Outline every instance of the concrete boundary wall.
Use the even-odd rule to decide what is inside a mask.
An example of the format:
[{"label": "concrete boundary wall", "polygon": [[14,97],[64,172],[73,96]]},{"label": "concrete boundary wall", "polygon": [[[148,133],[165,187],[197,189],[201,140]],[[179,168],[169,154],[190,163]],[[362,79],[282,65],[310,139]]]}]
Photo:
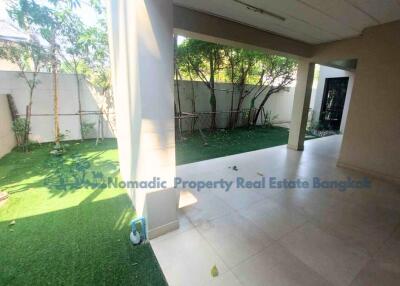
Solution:
[{"label": "concrete boundary wall", "polygon": [[[51,73],[42,73],[38,76],[40,83],[34,92],[32,110],[32,115],[31,134],[30,139],[41,143],[54,141],[54,119],[52,85]],[[80,140],[79,108],[77,90],[77,83],[74,75],[70,74],[61,74],[59,77],[59,110],[60,132],[65,135],[65,140]],[[83,122],[91,124],[94,124],[94,130],[89,134],[88,138],[95,138],[97,134],[98,117],[97,113],[101,110],[108,112],[109,116],[103,116],[103,132],[105,138],[114,137],[114,108],[112,103],[108,102],[88,83],[82,79],[80,86],[82,110],[89,113],[83,115]],[[18,72],[10,71],[0,71],[0,94],[11,94],[15,103],[18,113],[24,118],[29,98],[29,91],[25,82],[18,74]]]},{"label": "concrete boundary wall", "polygon": [[16,140],[12,128],[12,120],[10,110],[8,104],[7,96],[4,94],[0,94],[0,158],[1,158],[8,153],[14,148],[16,144]]},{"label": "concrete boundary wall", "polygon": [[[40,83],[34,93],[32,111],[31,140],[42,143],[54,141],[54,129],[53,102],[51,78],[51,73],[41,73],[39,77]],[[59,116],[61,133],[65,135],[65,140],[80,140],[79,109],[76,80],[74,75],[68,74],[61,74],[59,80]],[[103,108],[110,113],[103,117],[103,130],[105,138],[114,138],[116,130],[115,125],[115,115],[113,102],[106,102],[94,88],[82,79],[80,86],[82,110],[88,112],[83,115],[83,122],[94,124],[94,128],[88,138],[95,138],[97,134],[99,115],[95,114]],[[193,112],[193,91],[196,108],[196,112],[210,112],[209,100],[210,96],[207,88],[202,82],[196,81],[192,83],[188,81],[179,81],[181,108],[182,112]],[[25,81],[14,71],[0,71],[0,94],[12,94],[18,113],[23,117],[28,103],[29,93]],[[290,123],[291,117],[295,82],[293,84],[270,98],[265,106],[265,111],[270,111],[272,115],[278,115],[274,123]],[[228,83],[216,83],[217,112],[226,112],[230,110],[232,85]],[[226,128],[229,113],[217,116],[217,127]],[[207,128],[209,125],[206,114],[199,123],[201,128]],[[251,96],[247,96],[242,105],[242,109],[249,109]],[[191,126],[191,121],[186,119],[183,123],[183,130],[189,130]],[[234,106],[237,107],[237,94],[234,98]],[[177,103],[177,90],[175,85],[174,94]],[[255,103],[257,107],[262,99],[260,98]]]},{"label": "concrete boundary wall", "polygon": [[[201,113],[206,112],[210,112],[210,93],[207,87],[201,81],[194,81],[193,84],[189,81],[179,81],[181,112],[193,112],[193,94],[194,96],[196,112]],[[294,91],[294,84],[271,96],[265,105],[265,110],[270,111],[273,116],[276,115],[275,123],[289,123],[291,119]],[[217,128],[225,128],[227,124],[228,112],[231,108],[231,104],[232,96],[231,92],[232,88],[231,84],[227,83],[216,83],[216,90],[217,112],[227,112],[224,114],[218,114],[217,119]],[[249,109],[252,96],[248,96],[244,101],[242,105],[242,109]],[[203,120],[200,127],[205,128],[209,126],[209,122]],[[238,101],[238,97],[236,93],[233,103],[234,109],[236,108]],[[185,121],[183,124],[183,130],[187,130],[189,128],[187,124],[190,121]],[[255,106],[258,107],[263,98],[261,97],[255,101]],[[176,83],[175,85],[175,101],[178,106]],[[252,86],[248,86],[249,90]]]},{"label": "concrete boundary wall", "polygon": [[[41,143],[54,141],[53,123],[54,119],[51,74],[42,72],[39,77],[40,83],[35,90],[33,99],[31,133],[30,139]],[[60,130],[65,136],[65,140],[80,140],[79,109],[76,80],[74,75],[68,74],[61,74],[59,80],[59,110]],[[114,106],[112,102],[106,102],[90,84],[82,80],[80,86],[82,110],[88,112],[83,115],[83,122],[94,124],[94,129],[88,138],[95,138],[97,134],[99,116],[94,112],[99,112],[103,106],[109,112],[108,116],[103,116],[103,130],[105,138],[114,138],[116,130]],[[28,89],[23,79],[19,77],[17,72],[11,71],[0,71],[0,94],[12,94],[18,113],[24,117],[29,95]],[[264,107],[274,115],[278,115],[275,121],[289,123],[293,101],[294,87],[289,87],[279,93],[272,96]],[[193,85],[197,112],[210,112],[209,91],[202,82],[194,82]],[[231,85],[227,83],[216,83],[217,111],[229,111],[231,99]],[[179,81],[181,106],[183,112],[193,112],[192,102],[193,96],[191,81]],[[227,116],[218,118],[217,122],[218,128],[225,128]],[[251,99],[249,96],[243,103],[242,109],[249,108]],[[191,121],[187,121],[183,128],[188,129]],[[237,106],[237,97],[235,95],[234,106]],[[204,122],[202,128],[208,127],[208,123]],[[177,99],[177,89],[175,88],[175,99]],[[261,98],[255,102],[257,107]]]}]

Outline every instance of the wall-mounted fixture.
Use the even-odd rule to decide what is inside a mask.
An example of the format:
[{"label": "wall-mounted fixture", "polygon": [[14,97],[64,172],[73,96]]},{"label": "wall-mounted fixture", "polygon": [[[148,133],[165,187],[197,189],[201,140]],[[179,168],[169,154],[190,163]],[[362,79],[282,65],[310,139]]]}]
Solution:
[{"label": "wall-mounted fixture", "polygon": [[255,6],[245,2],[241,0],[232,0],[235,2],[242,5],[247,8],[247,9],[260,14],[270,16],[268,17],[272,17],[281,21],[285,21],[287,19],[282,16],[276,14],[272,12],[270,12],[266,10]]}]

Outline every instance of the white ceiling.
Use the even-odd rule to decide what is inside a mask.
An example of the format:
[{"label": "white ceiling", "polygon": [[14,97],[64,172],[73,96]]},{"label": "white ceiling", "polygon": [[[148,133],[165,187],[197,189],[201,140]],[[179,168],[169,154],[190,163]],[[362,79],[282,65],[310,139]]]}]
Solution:
[{"label": "white ceiling", "polygon": [[248,9],[244,6],[232,0],[173,0],[176,4],[196,10],[219,16],[295,39],[314,44],[328,42],[360,35],[364,28],[381,24],[397,20],[400,20],[400,0],[240,0],[251,5],[284,17],[287,20],[283,21],[264,14],[257,13]]}]

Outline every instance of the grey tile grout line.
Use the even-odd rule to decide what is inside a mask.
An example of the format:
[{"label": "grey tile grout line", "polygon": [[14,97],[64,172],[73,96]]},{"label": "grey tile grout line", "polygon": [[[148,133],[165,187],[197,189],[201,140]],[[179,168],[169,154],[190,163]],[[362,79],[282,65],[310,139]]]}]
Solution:
[{"label": "grey tile grout line", "polygon": [[[231,270],[234,268],[248,260],[257,255],[263,251],[271,245],[272,243],[270,245],[263,247],[263,249],[253,255],[252,255],[246,259],[240,262],[236,265],[232,267],[230,267],[226,265],[228,269],[238,280],[240,284],[242,284],[235,273]],[[276,242],[277,241],[282,247],[282,244],[278,241],[281,239],[287,235],[288,235],[304,225],[305,224],[309,222],[315,225],[311,220],[310,222],[307,216],[305,217],[307,218],[304,223],[292,230],[282,236],[277,240],[273,239],[272,240]],[[189,218],[185,215],[193,225],[199,233],[203,239],[205,239],[207,243],[214,251],[219,258],[226,264],[226,263],[210,243],[199,231],[197,226],[193,224]],[[240,211],[246,208],[241,208],[237,209],[233,208],[222,199],[218,198],[219,199],[223,201],[233,212],[238,214],[239,216],[243,217],[239,212]],[[270,197],[267,197],[262,199],[262,201],[271,200],[278,204],[280,203],[274,200]],[[212,219],[211,221],[220,218],[230,215],[230,213],[224,215],[218,216]],[[248,208],[261,201],[260,201],[253,203],[247,207]],[[340,200],[333,198],[331,198],[335,201],[340,201]],[[303,164],[306,162],[303,162],[298,165]],[[389,235],[389,238],[384,241],[386,242],[390,237]],[[250,220],[248,221],[250,221],[254,224],[255,223]],[[354,279],[359,275],[357,274]],[[369,261],[369,259],[366,263],[366,265]],[[360,270],[361,271],[365,266]],[[248,219],[244,217],[247,220],[249,220]],[[341,239],[337,237],[337,238],[341,240]],[[295,209],[298,210],[298,208]],[[397,229],[397,227],[394,228]],[[313,269],[312,270],[315,272]]]},{"label": "grey tile grout line", "polygon": [[[292,233],[303,226],[307,223],[309,223],[316,227],[322,231],[325,232],[325,231],[321,229],[318,225],[316,225],[311,221],[307,221],[300,226],[284,235],[277,241],[280,246],[281,246],[290,253],[310,269],[321,277],[327,282],[330,284],[333,284],[315,270],[309,266],[301,259],[294,254],[282,244],[280,240],[285,236],[290,235],[288,234]],[[368,250],[364,249],[364,247],[360,246],[363,250],[365,250],[368,257],[368,259],[360,270],[356,273],[354,277],[347,286],[350,286],[360,273],[367,265],[373,259],[372,255],[369,254]],[[344,241],[335,235],[331,234],[327,233],[340,241]]]},{"label": "grey tile grout line", "polygon": [[[221,275],[223,275],[227,273],[231,272],[231,270],[228,265],[227,263],[220,255],[204,235],[202,235],[202,234],[196,226],[195,229],[200,236],[206,243],[211,249],[216,256],[225,264],[227,270],[226,272]],[[217,267],[218,270],[218,266],[215,264]]]},{"label": "grey tile grout line", "polygon": [[[366,254],[368,257],[368,259],[360,270],[356,273],[354,277],[347,286],[350,286],[353,282],[358,276],[361,272],[373,259],[372,255],[369,252],[369,251],[362,246],[358,246],[361,248],[364,250],[365,250]],[[278,243],[298,259],[308,267],[318,274],[318,275],[322,277],[322,276],[313,269],[306,264],[298,257],[291,252],[283,245],[278,241]],[[316,227],[322,231],[326,233],[326,232],[313,222],[311,221],[306,221]],[[343,242],[343,239],[340,238],[333,234],[328,233],[328,235],[330,235],[342,242]],[[331,284],[333,284],[331,282],[326,280],[323,276],[324,280],[325,280]],[[334,232],[333,230],[330,231]]]},{"label": "grey tile grout line", "polygon": [[296,255],[293,253],[288,249],[279,241],[277,243],[282,247],[289,253],[293,256],[308,269],[323,280],[329,285],[335,286],[334,285],[331,281],[330,281],[326,279],[326,277],[316,271],[315,269],[308,265],[301,259]]},{"label": "grey tile grout line", "polygon": [[[277,241],[273,239],[260,229],[261,231],[267,235],[268,239],[270,239],[271,241],[270,245],[265,246],[263,243],[263,247],[258,252],[251,255],[245,259],[233,266],[229,266],[225,259],[222,258],[218,252],[203,234],[199,231],[199,227],[195,225],[194,226],[194,227],[199,234],[206,242],[213,251],[224,263],[228,271],[226,271],[232,273],[237,280],[242,285],[241,281],[237,276],[232,270],[239,265],[264,251],[273,244],[273,243]],[[254,224],[254,222],[244,217],[240,214],[238,210],[234,209],[232,209],[233,211],[229,213],[212,219],[211,221],[229,216],[231,213],[235,213],[242,218]],[[258,228],[257,224],[255,226]],[[265,200],[267,199],[266,197]],[[231,208],[229,205],[228,206]]]},{"label": "grey tile grout line", "polygon": [[256,256],[260,255],[263,252],[274,245],[275,244],[277,244],[282,247],[292,255],[298,260],[307,268],[309,269],[318,276],[320,277],[329,284],[332,284],[327,279],[317,272],[312,268],[306,264],[299,258],[295,255],[290,252],[285,246],[280,243],[280,239],[282,239],[284,235],[285,236],[295,231],[305,225],[308,221],[306,221],[294,229],[285,234],[278,239],[272,239],[271,237],[272,242],[267,246],[263,247],[264,248],[257,253],[256,253],[250,256],[237,264],[230,269],[234,276],[238,279],[242,286],[241,280],[238,277],[232,269],[236,268],[242,264],[245,263]]},{"label": "grey tile grout line", "polygon": [[353,282],[357,279],[363,270],[367,267],[369,263],[376,261],[376,257],[374,256],[378,255],[376,254],[382,251],[384,246],[392,237],[394,233],[396,233],[397,230],[400,229],[400,223],[398,223],[397,226],[395,226],[393,230],[389,236],[382,244],[380,248],[375,254],[371,255],[371,257],[370,258],[355,276],[352,280],[348,285],[349,286],[351,286]]},{"label": "grey tile grout line", "polygon": [[399,231],[400,229],[400,221],[393,229],[386,239],[385,239],[375,253],[370,256],[375,260],[378,253],[382,252],[385,246],[389,246],[387,244],[391,239],[398,229]]},{"label": "grey tile grout line", "polygon": [[[255,222],[250,219],[247,218],[240,214],[241,213],[237,210],[234,211],[234,212],[243,219],[248,221],[256,227],[267,236],[270,241],[271,239],[271,244],[270,242],[267,246],[263,244],[263,248],[259,251],[258,252],[251,255],[245,259],[241,261],[232,267],[228,266],[228,269],[231,271],[235,268],[241,264],[245,262],[264,251],[272,245],[277,242],[279,241],[271,237],[260,228],[259,228]],[[260,202],[268,200],[268,198],[265,198],[261,201]],[[304,222],[301,226],[305,224]]]},{"label": "grey tile grout line", "polygon": [[302,223],[293,229],[285,233],[279,237],[276,241],[279,243],[281,239],[282,239],[287,236],[301,228],[308,223],[309,223],[308,219],[306,219],[305,222]]}]

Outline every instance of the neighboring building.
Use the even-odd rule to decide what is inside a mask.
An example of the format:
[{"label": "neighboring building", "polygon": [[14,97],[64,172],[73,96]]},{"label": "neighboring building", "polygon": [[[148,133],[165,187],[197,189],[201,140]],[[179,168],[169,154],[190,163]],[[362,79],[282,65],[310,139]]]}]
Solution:
[{"label": "neighboring building", "polygon": [[[0,45],[4,42],[16,42],[27,41],[30,37],[27,35],[12,24],[5,20],[0,20]],[[3,59],[0,59],[0,70],[7,71],[17,71],[19,70],[18,66],[10,62]]]},{"label": "neighboring building", "polygon": [[[2,84],[0,90],[0,120],[1,124],[0,133],[0,142],[2,143],[0,146],[0,158],[7,154],[13,149],[16,144],[14,133],[12,130],[12,119],[6,95],[7,94],[11,93],[11,91],[8,84]],[[10,42],[14,43],[26,41],[29,39],[29,36],[22,32],[16,27],[3,18],[0,14],[0,47],[6,42]],[[20,71],[19,67],[15,64],[9,61],[0,58],[0,71]],[[0,81],[4,81],[4,76],[0,74]],[[0,4],[0,10],[2,8]],[[7,81],[9,84],[10,80]]]},{"label": "neighboring building", "polygon": [[29,39],[29,36],[27,35],[18,28],[13,25],[5,20],[0,20],[0,41],[9,41],[16,42],[25,41]]}]

